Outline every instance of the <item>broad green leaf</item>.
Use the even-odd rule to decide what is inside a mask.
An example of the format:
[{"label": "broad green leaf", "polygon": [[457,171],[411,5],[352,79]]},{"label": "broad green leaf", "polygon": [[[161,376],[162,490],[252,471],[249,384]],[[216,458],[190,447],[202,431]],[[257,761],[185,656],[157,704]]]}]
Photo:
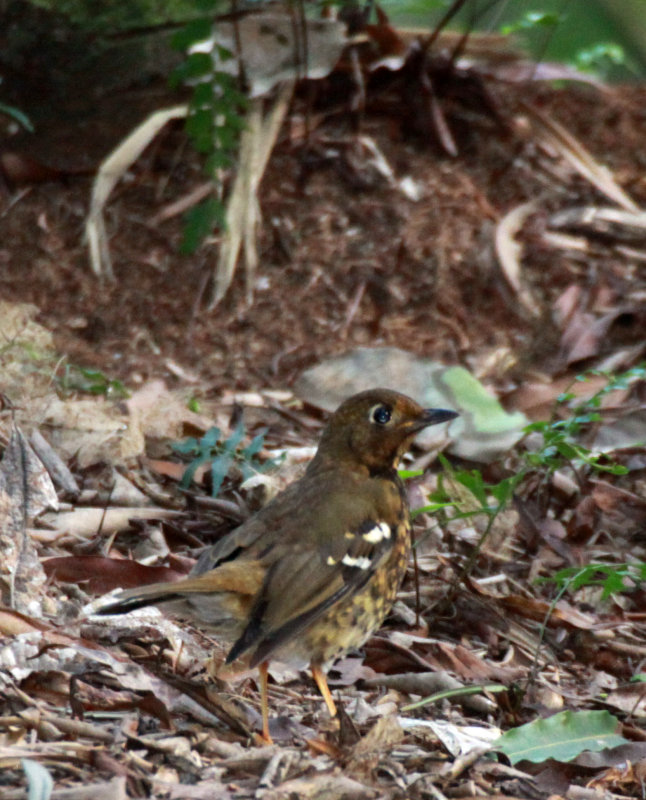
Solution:
[{"label": "broad green leaf", "polygon": [[520,412],[508,413],[504,410],[499,401],[484,387],[482,383],[467,370],[461,367],[456,366],[445,369],[441,381],[449,387],[461,412],[471,413],[474,426],[477,432],[490,434],[506,432],[511,430],[522,429],[527,423],[525,416]]},{"label": "broad green leaf", "polygon": [[186,215],[185,220],[184,238],[180,249],[184,253],[190,253],[195,252],[203,240],[211,231],[213,227],[214,221],[221,219],[223,214],[222,205],[215,197],[210,197],[190,210]]},{"label": "broad green leaf", "polygon": [[506,732],[494,744],[492,749],[501,751],[509,758],[512,764],[525,760],[535,763],[543,762],[549,759],[564,762],[570,761],[585,750],[595,752],[627,743],[627,740],[616,732],[619,726],[619,721],[607,711],[566,711],[554,715],[546,719],[539,719]]},{"label": "broad green leaf", "polygon": [[213,29],[213,21],[205,18],[201,18],[189,22],[179,31],[172,37],[171,43],[173,48],[177,50],[184,51],[188,50],[194,44],[205,41],[212,35]]}]

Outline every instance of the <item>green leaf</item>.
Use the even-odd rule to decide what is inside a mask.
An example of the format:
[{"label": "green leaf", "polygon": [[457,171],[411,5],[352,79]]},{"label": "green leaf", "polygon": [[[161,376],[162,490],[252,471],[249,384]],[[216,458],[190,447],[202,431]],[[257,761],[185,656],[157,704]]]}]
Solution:
[{"label": "green leaf", "polygon": [[213,21],[207,18],[203,18],[190,21],[172,37],[171,44],[174,49],[182,51],[186,51],[194,44],[207,40],[212,35],[213,29]]},{"label": "green leaf", "polygon": [[541,579],[537,582],[552,582],[573,591],[585,586],[603,586],[602,601],[617,593],[634,591],[646,578],[646,563],[635,562],[615,564],[592,563],[581,567],[572,567],[561,570],[551,577]]},{"label": "green leaf", "polygon": [[[221,169],[229,167],[233,162],[232,156],[223,150],[216,150],[208,157],[205,163],[205,174],[211,177],[215,177],[218,171]],[[219,226],[224,229],[224,223]],[[224,215],[221,216],[224,220]]]},{"label": "green leaf", "polygon": [[192,109],[186,121],[185,127],[188,134],[192,139],[194,147],[201,153],[210,153],[214,146],[214,138],[216,135],[213,119],[213,114],[210,108],[199,108]]},{"label": "green leaf", "polygon": [[495,396],[490,393],[479,380],[463,367],[455,366],[446,369],[442,376],[442,383],[446,385],[455,399],[456,406],[463,412],[471,415],[474,427],[478,433],[503,434],[510,431],[523,429],[527,422],[525,415],[520,412],[507,413]]},{"label": "green leaf", "polygon": [[190,54],[183,63],[179,69],[183,68],[182,72],[185,80],[193,80],[204,77],[211,76],[214,70],[214,65],[211,53],[196,52]]},{"label": "green leaf", "polygon": [[1,102],[0,103],[0,114],[4,114],[11,117],[28,131],[33,133],[35,129],[28,116],[18,109]]},{"label": "green leaf", "polygon": [[175,442],[171,444],[172,449],[181,454],[189,454],[199,452],[199,444],[198,440],[192,437],[190,437],[180,442]]},{"label": "green leaf", "polygon": [[580,712],[566,711],[554,715],[546,719],[539,719],[506,732],[493,744],[493,749],[503,752],[514,765],[523,760],[538,763],[551,759],[564,762],[570,761],[586,750],[595,752],[627,743],[627,740],[616,732],[619,726],[619,721],[607,711],[584,711]]},{"label": "green leaf", "polygon": [[585,71],[595,72],[608,65],[614,65],[625,66],[627,63],[627,58],[624,50],[620,45],[610,42],[598,43],[589,48],[581,50],[575,55],[575,63],[578,69]]},{"label": "green leaf", "polygon": [[522,31],[532,31],[543,28],[551,29],[557,27],[562,18],[559,14],[533,11],[528,11],[521,19],[514,23],[502,26],[501,31],[504,35],[513,34]]},{"label": "green leaf", "polygon": [[504,507],[512,500],[515,490],[518,484],[522,479],[522,475],[518,474],[506,479],[504,479],[497,484],[491,485],[488,488],[500,507]]},{"label": "green leaf", "polygon": [[195,458],[187,467],[180,482],[181,488],[187,489],[193,481],[197,468],[210,459],[207,457]]},{"label": "green leaf", "polygon": [[187,212],[185,219],[184,238],[180,249],[184,254],[195,252],[205,237],[211,233],[215,222],[221,221],[224,212],[220,201],[214,197],[210,197]]},{"label": "green leaf", "polygon": [[200,446],[205,451],[210,451],[214,449],[221,438],[221,431],[216,425],[207,430],[200,440]]},{"label": "green leaf", "polygon": [[571,444],[563,440],[564,441],[559,442],[556,448],[557,452],[566,459],[573,460],[577,458],[580,454],[579,449]]},{"label": "green leaf", "polygon": [[471,471],[463,470],[453,472],[453,476],[455,480],[469,490],[484,508],[488,505],[487,500],[485,484],[482,475],[479,470],[473,470]]},{"label": "green leaf", "polygon": [[399,477],[403,480],[405,480],[413,478],[418,477],[424,474],[424,470],[419,469],[415,470],[398,469],[398,473]]},{"label": "green leaf", "polygon": [[233,459],[228,453],[224,453],[213,460],[211,466],[212,485],[211,492],[213,498],[217,497],[223,482],[227,475]]},{"label": "green leaf", "polygon": [[194,87],[193,96],[191,100],[191,105],[193,109],[200,109],[206,106],[211,106],[214,100],[213,82],[203,82],[198,84]]},{"label": "green leaf", "polygon": [[220,8],[223,4],[223,0],[194,0],[195,5],[197,9],[203,13],[208,14],[212,14],[216,12],[219,12]]},{"label": "green leaf", "polygon": [[411,510],[411,517],[414,518],[418,515],[424,513],[434,513],[441,509],[454,507],[456,505],[452,502],[437,502],[418,508]]},{"label": "green leaf", "polygon": [[224,449],[226,452],[235,453],[238,446],[244,437],[245,433],[244,425],[241,420],[224,444]]},{"label": "green leaf", "polygon": [[264,444],[265,435],[268,429],[265,429],[255,436],[247,447],[242,450],[242,457],[246,460],[250,460],[260,452]]}]

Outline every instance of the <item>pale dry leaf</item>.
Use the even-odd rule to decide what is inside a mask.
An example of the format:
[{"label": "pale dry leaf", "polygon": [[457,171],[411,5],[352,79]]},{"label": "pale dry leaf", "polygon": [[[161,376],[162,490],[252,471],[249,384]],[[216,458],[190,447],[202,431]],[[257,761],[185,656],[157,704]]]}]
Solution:
[{"label": "pale dry leaf", "polygon": [[[293,14],[269,10],[244,15],[232,22],[217,19],[210,38],[195,44],[189,49],[191,53],[212,53],[218,70],[230,73],[243,75],[249,86],[249,97],[256,98],[265,95],[277,84],[302,78],[319,79],[324,77],[333,69],[348,41],[345,25],[340,21],[332,19],[300,19]],[[233,58],[217,59],[217,48],[223,48],[234,54]]]},{"label": "pale dry leaf", "polygon": [[510,211],[498,222],[495,232],[495,249],[505,279],[518,298],[523,308],[534,317],[540,316],[540,307],[523,280],[521,263],[522,247],[515,239],[516,234],[520,231],[527,218],[539,208],[536,202],[530,201],[517,206]]},{"label": "pale dry leaf", "polygon": [[415,719],[401,717],[400,722],[404,730],[414,730],[418,728],[429,728],[437,737],[448,751],[455,757],[476,751],[485,752],[490,749],[492,744],[499,738],[502,732],[499,728],[491,727],[469,725],[463,726],[440,720]]},{"label": "pale dry leaf", "polygon": [[68,512],[57,514],[45,514],[41,520],[61,534],[69,534],[77,538],[84,539],[91,538],[100,530],[105,534],[113,533],[128,527],[130,519],[167,519],[179,515],[180,512],[169,509],[164,509],[154,506],[137,508],[129,507],[118,508],[90,507],[80,507]]},{"label": "pale dry leaf", "polygon": [[169,121],[187,116],[188,108],[185,104],[156,111],[148,117],[123,140],[102,162],[93,184],[90,209],[86,222],[85,233],[89,249],[90,264],[95,275],[104,275],[110,278],[114,277],[109,253],[108,240],[103,217],[103,210],[114,187],[157,134]]},{"label": "pale dry leaf", "polygon": [[186,425],[198,430],[205,431],[219,422],[208,415],[194,412],[188,408],[191,392],[184,389],[175,390],[168,388],[164,381],[157,379],[146,383],[125,401],[125,405],[131,415],[136,415],[140,429],[145,437],[175,440],[181,438]]},{"label": "pale dry leaf", "polygon": [[63,459],[69,462],[73,457],[80,468],[88,467],[101,462],[123,463],[143,453],[145,442],[138,415],[134,414],[127,415],[115,404],[102,397],[82,399],[70,399],[64,400],[57,397],[49,397],[43,413],[42,424],[47,424],[50,431],[51,444]]}]

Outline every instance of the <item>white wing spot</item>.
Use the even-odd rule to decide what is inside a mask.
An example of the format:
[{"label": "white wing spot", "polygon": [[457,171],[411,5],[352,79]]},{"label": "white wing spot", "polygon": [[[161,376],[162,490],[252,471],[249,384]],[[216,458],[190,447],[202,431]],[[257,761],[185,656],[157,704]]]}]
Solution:
[{"label": "white wing spot", "polygon": [[342,560],[342,563],[347,566],[355,567],[361,569],[369,569],[371,565],[371,561],[369,558],[361,556],[359,557],[353,557],[349,555],[345,555]]},{"label": "white wing spot", "polygon": [[327,560],[327,564],[333,566],[331,565],[335,565],[337,562],[338,561],[331,556],[328,556]]},{"label": "white wing spot", "polygon": [[391,530],[389,525],[385,522],[381,522],[367,532],[363,534],[363,539],[372,544],[377,544],[384,539],[389,539],[391,535]]}]

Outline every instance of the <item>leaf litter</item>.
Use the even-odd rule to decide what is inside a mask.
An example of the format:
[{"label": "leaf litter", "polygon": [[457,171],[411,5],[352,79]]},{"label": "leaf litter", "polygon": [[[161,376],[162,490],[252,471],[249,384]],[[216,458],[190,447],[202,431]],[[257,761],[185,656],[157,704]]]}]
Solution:
[{"label": "leaf litter", "polygon": [[[637,565],[644,562],[643,381],[634,381],[601,407],[604,448],[627,472],[601,475],[565,465],[547,475],[528,471],[506,516],[478,512],[478,487],[453,486],[458,514],[417,515],[418,588],[411,568],[396,608],[379,635],[333,668],[330,684],[344,708],[336,725],[304,677],[277,664],[271,671],[272,748],[256,746],[260,697],[250,674],[218,675],[222,653],[201,631],[151,612],[106,621],[88,617],[94,593],[186,573],[202,548],[248,517],[273,489],[265,479],[245,489],[233,463],[215,500],[204,485],[179,486],[186,466],[168,444],[218,428],[230,436],[244,417],[247,445],[266,428],[261,458],[274,458],[278,449],[296,454],[280,484],[298,474],[321,426],[321,414],[286,390],[307,367],[360,346],[399,347],[426,359],[469,368],[506,406],[534,420],[549,418],[563,392],[593,395],[606,379],[574,380],[585,367],[629,369],[643,357],[644,286],[638,270],[644,256],[637,208],[646,194],[635,154],[644,134],[638,88],[605,90],[487,83],[497,114],[514,123],[503,133],[493,116],[446,91],[434,113],[441,148],[456,149],[454,158],[439,157],[420,136],[422,113],[413,105],[402,115],[402,83],[395,69],[365,111],[363,142],[370,159],[356,157],[341,119],[323,114],[306,176],[300,143],[285,136],[272,157],[262,194],[264,277],[249,308],[239,280],[215,315],[195,314],[205,264],[199,254],[185,265],[185,279],[151,269],[151,251],[160,247],[172,254],[181,234],[179,221],[169,217],[155,233],[136,220],[150,217],[159,167],[155,164],[115,201],[122,221],[112,243],[117,285],[97,288],[83,261],[78,211],[87,183],[36,187],[13,206],[5,223],[2,325],[3,413],[2,575],[5,605],[0,614],[0,762],[4,797],[22,797],[43,766],[66,797],[444,797],[482,792],[535,797],[556,791],[584,798],[595,786],[615,796],[641,796],[644,729],[644,587],[626,569],[607,597],[601,579],[573,589],[535,580],[589,564]],[[586,727],[587,714],[604,714],[609,745],[627,744],[569,762],[499,764],[480,755],[497,734],[537,720],[556,725],[555,711]],[[116,377],[135,392],[130,400],[83,397],[58,382],[60,353]],[[38,431],[74,479],[61,481],[27,443]],[[480,468],[489,486],[520,467],[517,451]],[[418,507],[439,487],[434,467],[410,486]],[[112,502],[116,474],[139,491],[140,507]],[[198,185],[198,168],[170,176],[177,195]],[[608,198],[633,217],[607,214]],[[402,191],[405,176],[415,176],[414,190]],[[629,408],[632,428],[617,428]],[[431,694],[435,702],[403,711]],[[12,270],[19,258],[25,269],[19,280]],[[320,155],[338,141],[332,161]],[[35,242],[24,238],[36,218]],[[72,273],[78,292],[66,288]]]}]

